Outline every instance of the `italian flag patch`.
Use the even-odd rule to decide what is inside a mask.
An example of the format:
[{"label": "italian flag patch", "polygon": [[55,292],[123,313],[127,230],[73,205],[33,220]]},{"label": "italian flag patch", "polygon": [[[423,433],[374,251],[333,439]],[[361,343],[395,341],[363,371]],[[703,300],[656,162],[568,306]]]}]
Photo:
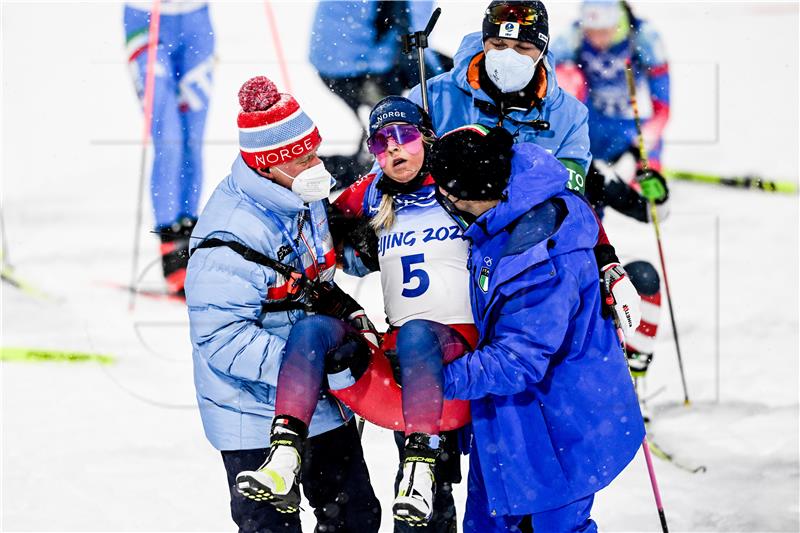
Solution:
[{"label": "italian flag patch", "polygon": [[489,278],[490,271],[488,267],[482,267],[478,281],[479,288],[485,293],[488,292]]}]

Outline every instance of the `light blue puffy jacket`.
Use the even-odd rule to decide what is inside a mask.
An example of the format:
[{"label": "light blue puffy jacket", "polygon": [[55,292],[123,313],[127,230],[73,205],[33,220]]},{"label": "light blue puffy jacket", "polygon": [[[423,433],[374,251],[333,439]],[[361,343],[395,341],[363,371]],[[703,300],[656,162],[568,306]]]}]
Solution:
[{"label": "light blue puffy jacket", "polygon": [[[588,126],[588,112],[585,106],[558,86],[554,70],[554,62],[552,54],[548,52],[544,61],[547,74],[547,87],[541,110],[536,108],[527,112],[519,110],[508,113],[508,118],[502,125],[516,135],[516,143],[528,142],[537,144],[560,160],[573,160],[586,171],[591,161]],[[483,53],[482,33],[476,32],[465,36],[454,57],[455,67],[450,71],[427,80],[430,114],[437,136],[462,126],[477,123],[492,127],[498,124],[498,115],[487,110],[495,105],[492,99],[484,90],[470,82],[470,77],[477,77],[477,56]],[[539,131],[522,123],[539,120],[548,122],[550,127],[544,131]],[[416,85],[411,91],[408,98],[418,104],[422,105],[420,85]]]},{"label": "light blue puffy jacket", "polygon": [[[339,0],[320,0],[314,17],[309,58],[311,63],[322,76],[336,78],[361,76],[367,74],[384,74],[396,67],[401,50],[400,38],[402,33],[424,30],[434,8],[433,0],[415,0],[407,2],[408,28],[389,27],[385,33],[378,35],[379,2],[375,0],[344,1]],[[426,63],[432,72],[441,72],[441,66],[435,53],[430,50],[425,50]]]},{"label": "light blue puffy jacket", "polygon": [[[206,435],[213,446],[220,450],[238,450],[264,448],[269,445],[269,430],[274,416],[276,384],[287,338],[292,325],[307,314],[300,310],[264,312],[261,304],[286,294],[286,279],[269,268],[247,260],[227,247],[194,249],[206,238],[237,241],[265,255],[304,271],[310,277],[331,280],[335,269],[335,257],[323,200],[305,206],[296,194],[260,176],[237,157],[228,176],[219,184],[208,202],[193,233],[190,248],[193,252],[188,265],[185,289],[189,313],[197,398]],[[353,414],[335,399],[322,395],[309,427],[311,436],[337,428]],[[298,238],[298,223],[302,213],[311,210],[304,223],[303,238]]]}]

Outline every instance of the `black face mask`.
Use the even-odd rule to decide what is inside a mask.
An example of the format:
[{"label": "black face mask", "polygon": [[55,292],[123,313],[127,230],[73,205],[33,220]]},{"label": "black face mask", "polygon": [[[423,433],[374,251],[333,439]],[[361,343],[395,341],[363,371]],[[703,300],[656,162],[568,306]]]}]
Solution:
[{"label": "black face mask", "polygon": [[443,208],[456,223],[462,231],[466,231],[469,226],[477,220],[476,216],[470,213],[459,210],[452,201],[442,194],[438,187],[436,188],[435,195],[437,200]]}]

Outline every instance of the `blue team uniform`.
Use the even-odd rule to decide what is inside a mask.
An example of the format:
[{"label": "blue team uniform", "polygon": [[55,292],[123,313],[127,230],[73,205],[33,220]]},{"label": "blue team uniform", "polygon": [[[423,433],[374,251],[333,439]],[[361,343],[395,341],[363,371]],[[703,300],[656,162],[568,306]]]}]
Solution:
[{"label": "blue team uniform", "polygon": [[595,158],[607,161],[614,161],[632,146],[638,146],[637,135],[626,75],[627,62],[631,56],[637,85],[637,99],[639,104],[645,137],[650,148],[648,155],[654,165],[659,166],[662,147],[661,137],[669,115],[670,98],[669,93],[670,80],[667,58],[660,36],[648,22],[631,18],[632,29],[628,37],[614,44],[606,51],[595,49],[584,37],[578,22],[574,23],[568,32],[554,41],[552,48],[560,78],[562,68],[580,68],[586,88],[582,98],[589,109],[589,132],[592,153]]},{"label": "blue team uniform", "polygon": [[[405,25],[389,24],[383,29],[378,19],[380,4],[401,4],[401,2],[379,2],[375,0],[352,2],[333,0],[321,0],[315,13],[310,48],[310,62],[323,77],[337,78],[384,74],[397,66],[401,55],[400,44],[401,34],[424,29],[433,10],[434,2],[427,0],[405,2]],[[428,66],[436,72],[440,70],[439,57],[431,50],[426,50],[425,55]]]},{"label": "blue team uniform", "polygon": [[[202,143],[211,89],[214,45],[214,34],[210,23],[208,6],[204,3],[187,3],[162,1],[155,71],[155,85],[153,107],[152,135],[155,151],[151,180],[151,194],[157,229],[166,228],[183,218],[196,219],[203,178]],[[124,18],[128,56],[138,96],[143,100],[146,71],[150,13],[142,2],[131,2],[125,5]]]},{"label": "blue team uniform", "polygon": [[592,495],[610,483],[633,458],[644,436],[644,427],[631,380],[613,323],[601,314],[602,299],[597,280],[597,267],[593,250],[600,229],[595,216],[585,199],[563,188],[567,170],[536,145],[516,144],[506,199],[477,219],[464,234],[471,242],[470,268],[472,312],[481,338],[476,350],[445,366],[445,398],[470,399],[474,439],[471,452],[465,532],[503,531],[526,515],[532,515],[534,531],[596,531],[589,517]]}]

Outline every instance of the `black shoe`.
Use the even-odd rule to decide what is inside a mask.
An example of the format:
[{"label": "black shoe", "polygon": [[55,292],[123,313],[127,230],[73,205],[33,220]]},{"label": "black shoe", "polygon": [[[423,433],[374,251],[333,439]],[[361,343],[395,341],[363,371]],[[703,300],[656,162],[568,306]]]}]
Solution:
[{"label": "black shoe", "polygon": [[422,433],[413,433],[407,437],[405,445],[403,474],[393,506],[393,515],[395,520],[404,521],[410,525],[419,527],[427,525],[433,515],[433,505],[436,492],[434,471],[440,451],[438,444],[436,448],[431,448],[431,441],[438,438]]},{"label": "black shoe", "polygon": [[161,246],[162,268],[168,291],[173,295],[184,296],[184,285],[189,256],[189,238],[196,223],[195,219],[184,217],[171,225],[160,228],[158,232],[161,239]]},{"label": "black shoe", "polygon": [[274,418],[270,438],[270,452],[265,462],[256,471],[241,471],[236,478],[236,487],[239,493],[248,498],[257,501],[267,501],[282,513],[293,513],[298,511],[300,502],[299,475],[302,459],[302,451],[307,432],[307,426],[301,421],[293,417],[281,415]]}]

